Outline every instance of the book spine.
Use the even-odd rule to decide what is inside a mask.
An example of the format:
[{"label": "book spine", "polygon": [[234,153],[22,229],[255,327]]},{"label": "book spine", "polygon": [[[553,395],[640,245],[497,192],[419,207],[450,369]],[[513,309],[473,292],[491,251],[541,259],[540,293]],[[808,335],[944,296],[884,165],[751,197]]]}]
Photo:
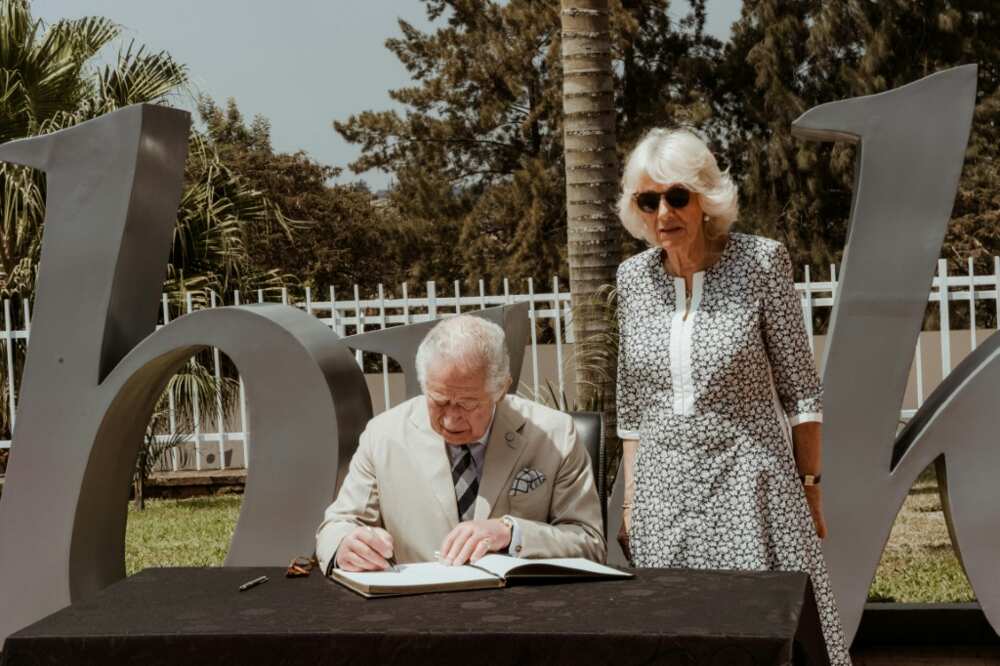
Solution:
[{"label": "book spine", "polygon": [[470,563],[464,565],[484,572],[496,578],[504,584],[506,583],[506,579],[498,574],[483,567]]}]

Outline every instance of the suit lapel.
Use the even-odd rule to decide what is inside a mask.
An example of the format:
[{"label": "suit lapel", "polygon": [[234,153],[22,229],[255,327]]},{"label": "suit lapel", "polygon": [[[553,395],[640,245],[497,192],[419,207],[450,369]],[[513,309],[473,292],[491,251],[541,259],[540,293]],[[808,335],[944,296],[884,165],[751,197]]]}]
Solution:
[{"label": "suit lapel", "polygon": [[426,404],[426,399],[420,395],[410,415],[409,440],[406,448],[413,458],[415,467],[422,476],[427,486],[436,498],[451,529],[458,524],[457,504],[455,494],[455,488],[451,475],[450,462],[442,438],[431,429]]},{"label": "suit lapel", "polygon": [[525,448],[521,432],[525,422],[522,416],[509,405],[509,401],[506,397],[498,403],[492,431],[487,445],[479,491],[475,507],[474,519],[480,520],[489,518],[501,492],[508,491],[507,482]]}]

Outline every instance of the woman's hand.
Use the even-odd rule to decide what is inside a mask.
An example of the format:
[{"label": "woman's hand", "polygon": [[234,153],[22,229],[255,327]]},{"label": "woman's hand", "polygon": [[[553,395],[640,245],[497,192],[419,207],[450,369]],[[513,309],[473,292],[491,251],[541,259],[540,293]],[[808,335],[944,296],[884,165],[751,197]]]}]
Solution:
[{"label": "woman's hand", "polygon": [[618,542],[627,560],[631,563],[632,559],[629,544],[629,533],[631,525],[631,510],[635,495],[634,468],[636,455],[639,445],[639,439],[624,439],[622,443],[623,451],[623,463],[622,468],[625,486],[623,510],[623,521],[617,536]]},{"label": "woman's hand", "polygon": [[803,487],[817,535],[820,539],[824,539],[827,534],[827,528],[822,511],[822,498],[821,487],[817,484]]},{"label": "woman's hand", "polygon": [[623,520],[618,533],[617,538],[619,544],[627,560],[632,561],[629,545],[629,533],[631,518],[631,508],[625,508],[623,511]]},{"label": "woman's hand", "polygon": [[[803,475],[807,474],[815,476],[820,475],[821,459],[821,423],[813,421],[801,423],[792,427],[794,457],[798,474]],[[827,536],[827,529],[822,510],[821,488],[818,484],[803,487],[817,535],[821,540]]]}]

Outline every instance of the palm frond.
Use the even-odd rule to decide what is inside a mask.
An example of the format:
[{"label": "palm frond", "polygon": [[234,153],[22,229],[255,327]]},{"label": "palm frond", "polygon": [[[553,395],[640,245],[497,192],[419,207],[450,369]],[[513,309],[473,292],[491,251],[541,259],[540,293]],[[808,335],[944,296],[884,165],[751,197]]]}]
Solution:
[{"label": "palm frond", "polygon": [[144,46],[137,47],[132,41],[125,50],[119,53],[115,66],[107,66],[97,74],[97,94],[101,104],[107,111],[142,102],[161,102],[188,82],[186,68],[178,63],[167,52],[147,53]]},{"label": "palm frond", "polygon": [[59,22],[64,24],[70,40],[78,57],[85,61],[95,56],[101,49],[115,41],[121,35],[121,27],[109,19],[102,17],[91,16],[78,19]]}]

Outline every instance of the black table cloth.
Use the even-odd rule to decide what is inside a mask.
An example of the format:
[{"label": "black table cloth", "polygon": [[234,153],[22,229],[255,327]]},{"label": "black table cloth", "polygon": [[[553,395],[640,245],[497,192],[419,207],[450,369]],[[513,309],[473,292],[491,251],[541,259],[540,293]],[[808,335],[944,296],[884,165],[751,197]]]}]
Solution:
[{"label": "black table cloth", "polygon": [[[770,572],[756,573],[643,569],[631,580],[517,585],[503,589],[445,593],[367,600],[318,575],[295,579],[283,578],[283,570],[270,568],[166,568],[145,570],[9,636],[4,648],[2,666],[50,664],[140,664],[144,666],[203,664],[367,664],[458,664],[477,666],[496,664],[679,664],[710,664],[720,666],[827,663],[813,594],[806,574]],[[271,581],[240,593],[239,584],[266,573]]]}]

